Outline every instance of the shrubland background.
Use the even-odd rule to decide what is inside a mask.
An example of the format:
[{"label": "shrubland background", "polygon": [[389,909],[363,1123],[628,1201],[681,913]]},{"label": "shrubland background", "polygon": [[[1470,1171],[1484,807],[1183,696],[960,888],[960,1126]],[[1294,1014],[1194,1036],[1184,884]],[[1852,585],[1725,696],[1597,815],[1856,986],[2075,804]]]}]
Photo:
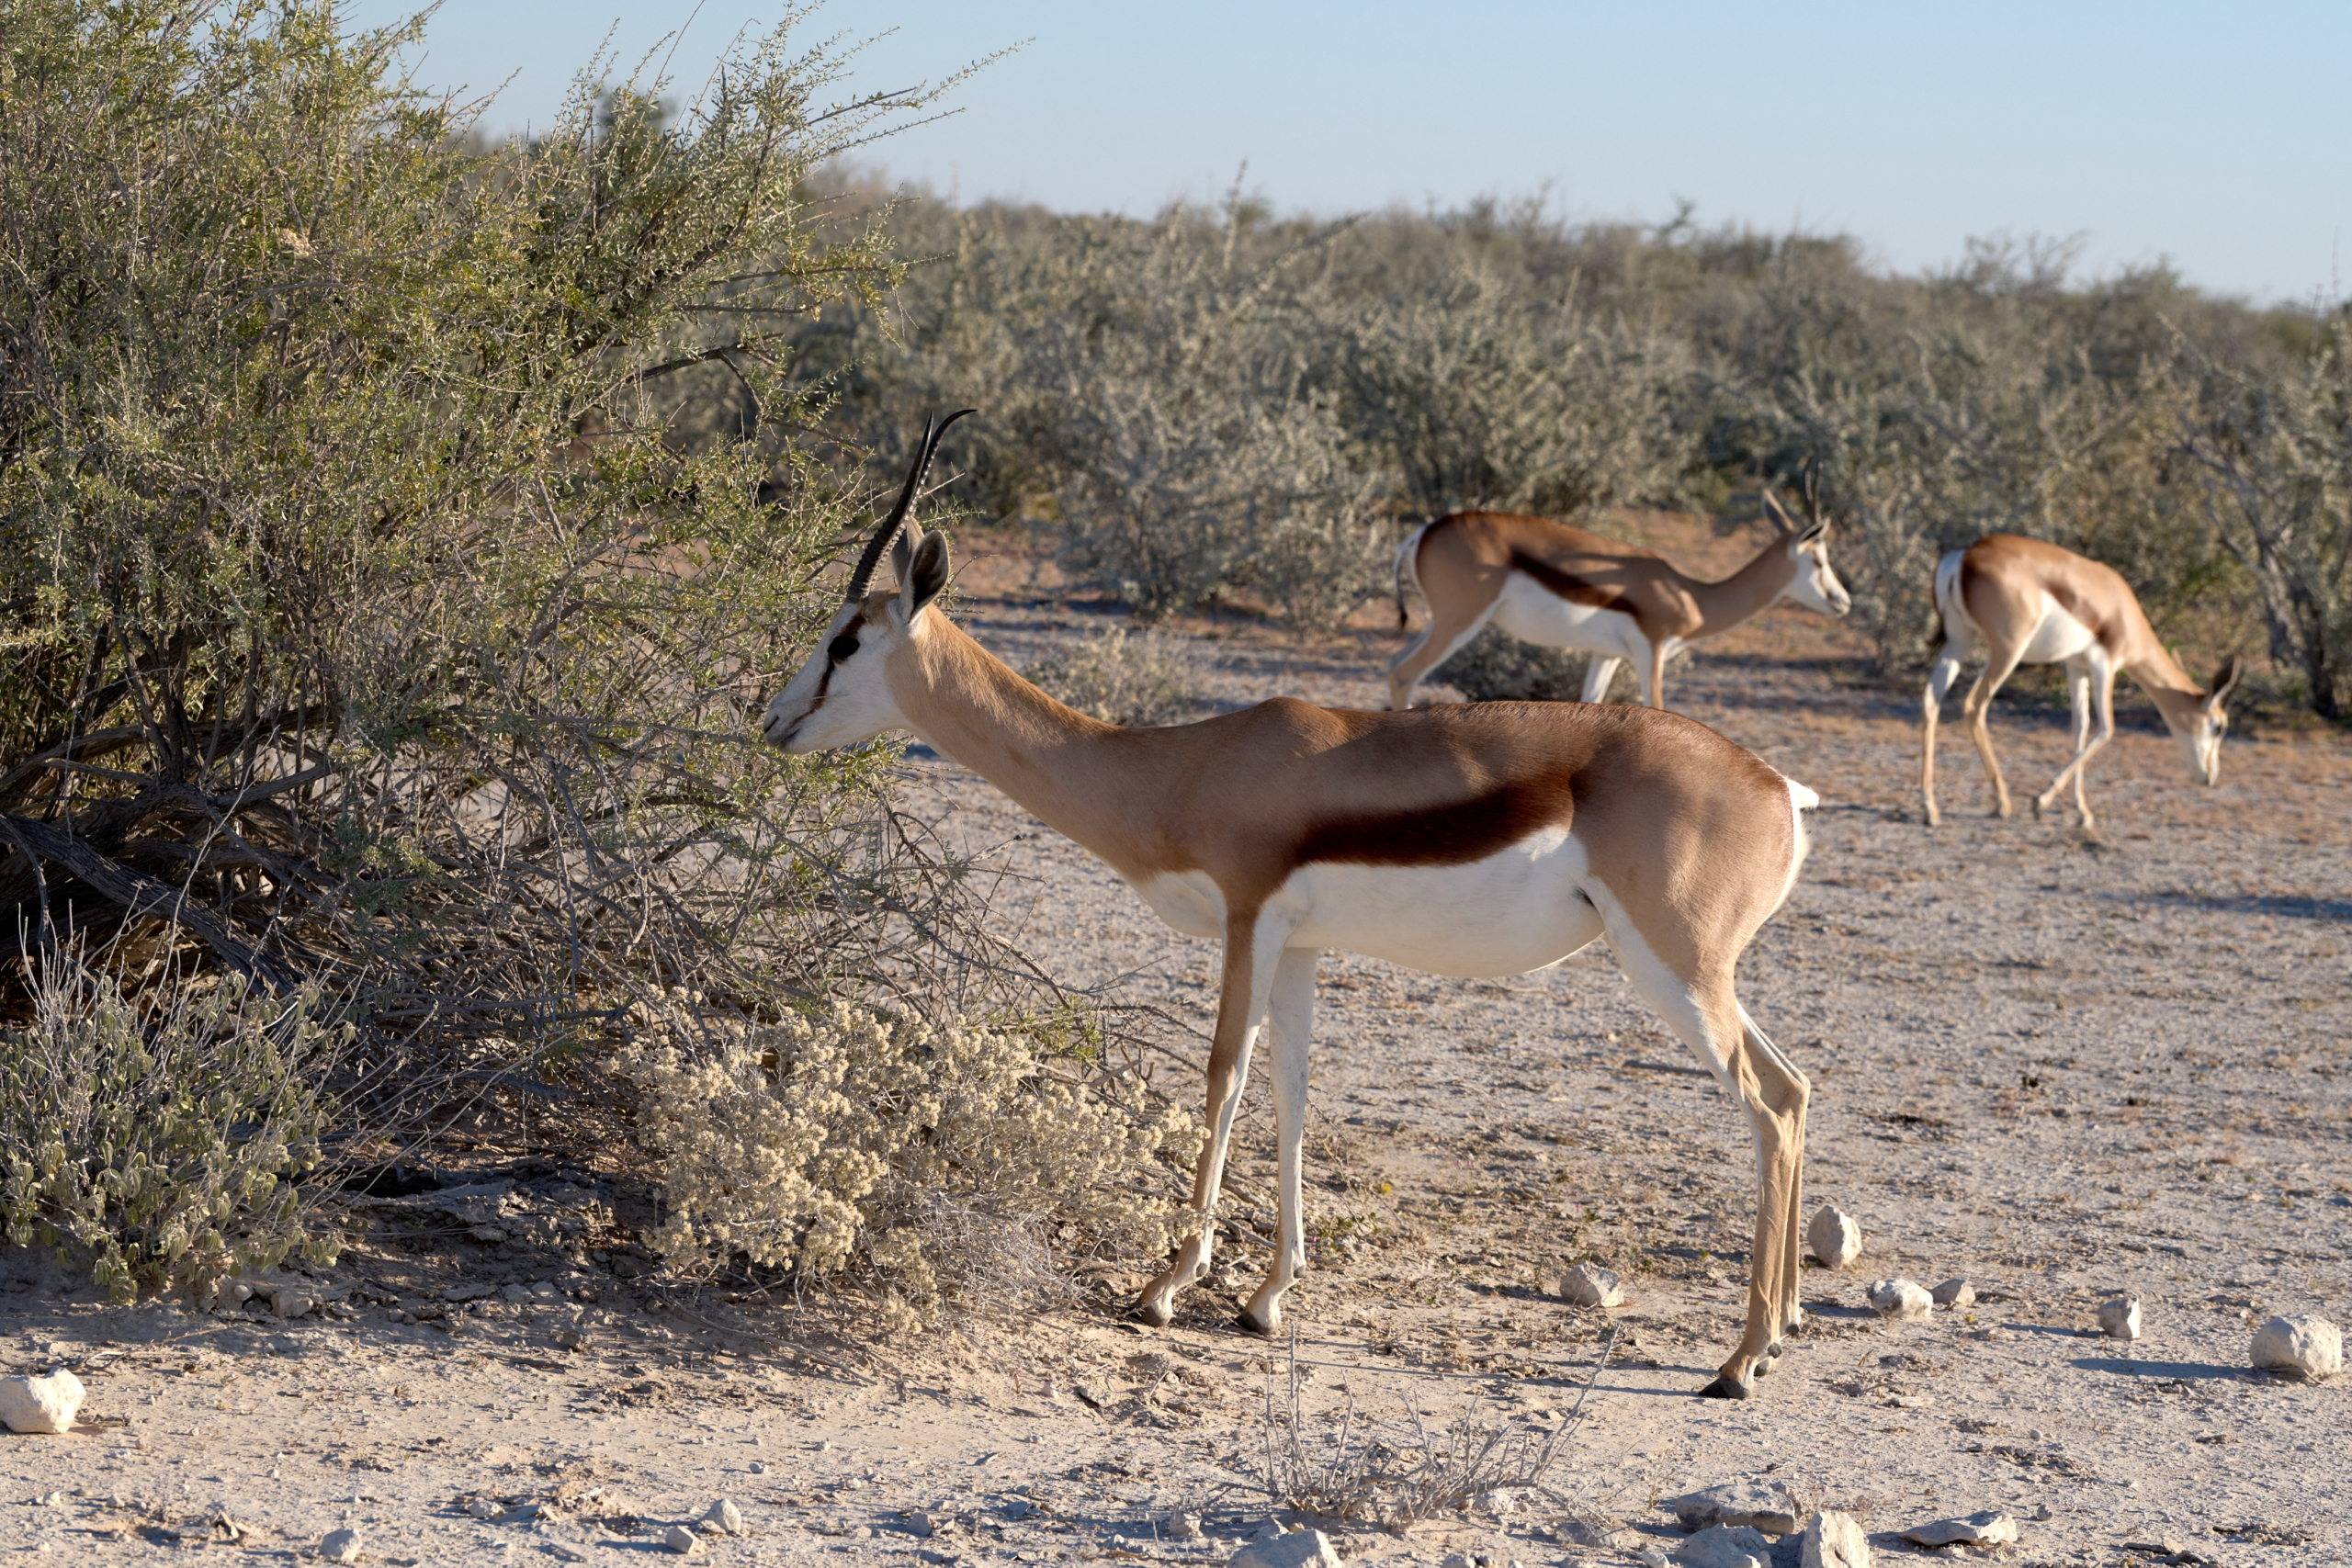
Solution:
[{"label": "shrubland background", "polygon": [[[1844,237],[1566,223],[1538,203],[1329,222],[1281,219],[1253,198],[1133,220],[888,197],[849,160],[939,95],[853,96],[840,51],[775,34],[743,44],[701,90],[582,91],[544,138],[502,146],[393,70],[400,33],[344,37],[328,6],[0,1],[0,909],[14,924],[0,1016],[0,1202],[10,1238],[80,1247],[125,1294],[332,1250],[300,1195],[423,1150],[518,1151],[637,1136],[666,1161],[676,1250],[751,1278],[864,1281],[916,1321],[960,1292],[1046,1287],[1055,1249],[1150,1256],[1183,1221],[1167,1198],[1192,1136],[1152,1091],[1136,1021],[1071,996],[990,937],[972,879],[888,807],[885,750],[786,761],[748,742],[755,713],[832,609],[833,575],[929,411],[961,405],[951,501],[1047,528],[1069,565],[1150,621],[1221,598],[1317,629],[1387,591],[1400,530],[1448,508],[1493,504],[1575,517],[1629,502],[1753,513],[1753,489],[1817,464],[1859,615],[1889,671],[1924,652],[1934,555],[1996,528],[2036,534],[2109,560],[2199,663],[2249,644],[2270,655],[2270,699],[2341,718],[2352,648],[2352,324],[2339,308],[2256,310],[2203,296],[2162,270],[2073,283],[2063,247],[1986,243],[1936,277],[1880,276]],[[1030,1146],[1071,1095],[1093,1108],[1088,1155]],[[945,1060],[969,1065],[956,1094],[930,1092]],[[1014,1258],[988,1280],[956,1258]]]}]

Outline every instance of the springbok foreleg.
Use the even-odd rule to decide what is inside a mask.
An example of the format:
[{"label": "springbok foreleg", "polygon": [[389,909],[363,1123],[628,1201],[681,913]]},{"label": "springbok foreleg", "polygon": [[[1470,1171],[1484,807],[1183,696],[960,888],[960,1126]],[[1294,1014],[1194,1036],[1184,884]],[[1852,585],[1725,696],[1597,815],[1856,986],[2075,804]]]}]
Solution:
[{"label": "springbok foreleg", "polygon": [[1663,680],[1666,664],[1672,649],[1668,639],[1662,637],[1651,643],[1643,695],[1645,705],[1664,710]]},{"label": "springbok foreleg", "polygon": [[1989,704],[2001,684],[2014,672],[2023,651],[2022,648],[2005,649],[1996,647],[1963,702],[1962,712],[1995,792],[1996,816],[2006,819],[2012,815],[2011,800],[1989,736]]},{"label": "springbok foreleg", "polygon": [[1231,1134],[1261,1021],[1264,1018],[1276,970],[1272,953],[1259,954],[1260,938],[1272,933],[1278,949],[1280,934],[1259,931],[1255,916],[1228,917],[1221,997],[1208,1066],[1205,1119],[1211,1134],[1197,1165],[1193,1205],[1201,1216],[1201,1229],[1181,1244],[1170,1267],[1145,1288],[1135,1307],[1136,1315],[1153,1325],[1164,1325],[1172,1320],[1174,1294],[1207,1274],[1213,1258],[1216,1201],[1229,1149]]},{"label": "springbok foreleg", "polygon": [[1935,749],[1941,705],[1959,674],[1965,651],[1964,645],[1948,640],[1932,666],[1922,701],[1923,725],[1923,743],[1921,785],[1927,824],[1931,827],[1940,825],[1935,785]]},{"label": "springbok foreleg", "polygon": [[1277,1122],[1279,1207],[1275,1256],[1267,1278],[1241,1312],[1242,1325],[1271,1337],[1280,1330],[1283,1297],[1306,1266],[1302,1163],[1315,985],[1319,951],[1309,949],[1284,949],[1276,964],[1268,1012],[1272,1032],[1270,1065]]},{"label": "springbok foreleg", "polygon": [[[2113,737],[2112,692],[2115,671],[2111,662],[2087,656],[2078,668],[2070,662],[2068,671],[2075,715],[2075,755],[2035,804],[2037,815],[2049,807],[2071,780],[2081,828],[2086,832],[2096,825],[2083,788],[2087,761]],[[2094,702],[2098,728],[2092,731]]]}]

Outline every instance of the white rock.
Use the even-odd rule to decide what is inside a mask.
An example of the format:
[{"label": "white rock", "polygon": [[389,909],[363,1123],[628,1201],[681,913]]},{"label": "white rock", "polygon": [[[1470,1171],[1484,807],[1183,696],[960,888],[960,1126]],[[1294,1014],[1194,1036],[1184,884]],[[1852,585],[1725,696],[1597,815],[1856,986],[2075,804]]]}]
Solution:
[{"label": "white rock", "polygon": [[685,1527],[673,1525],[664,1532],[663,1544],[669,1551],[679,1554],[690,1554],[695,1551],[698,1543],[696,1535]]},{"label": "white rock", "polygon": [[241,1280],[230,1280],[221,1282],[219,1291],[219,1301],[225,1306],[231,1308],[240,1307],[254,1294],[254,1288],[250,1282]]},{"label": "white rock", "polygon": [[1871,1568],[1871,1557],[1863,1530],[1849,1514],[1826,1509],[1812,1516],[1800,1539],[1801,1568]]},{"label": "white rock", "polygon": [[2141,1301],[2136,1297],[2120,1297],[2101,1303],[2098,1309],[2098,1320],[2102,1332],[2107,1337],[2136,1341],[2142,1335]]},{"label": "white rock", "polygon": [[1172,1517],[1168,1524],[1166,1533],[1170,1539],[1182,1540],[1199,1540],[1202,1535],[1202,1522],[1199,1515],[1187,1513]]},{"label": "white rock", "polygon": [[1624,1297],[1619,1275],[1587,1260],[1569,1269],[1562,1280],[1561,1294],[1575,1304],[1587,1307],[1610,1307],[1623,1304]]},{"label": "white rock", "polygon": [[2335,1324],[2313,1315],[2272,1316],[2254,1336],[2251,1357],[2254,1366],[2264,1370],[2313,1381],[2334,1376],[2343,1369],[2342,1337]]},{"label": "white rock", "polygon": [[361,1538],[356,1530],[346,1528],[329,1532],[321,1542],[320,1554],[322,1561],[337,1563],[354,1563],[359,1560],[361,1550]]},{"label": "white rock", "polygon": [[[702,1523],[706,1528],[730,1535],[743,1534],[745,1524],[744,1517],[738,1505],[729,1498],[720,1497],[712,1502],[703,1517]],[[922,1516],[927,1524],[929,1516]]]},{"label": "white rock", "polygon": [[921,1539],[929,1539],[934,1536],[941,1527],[941,1522],[927,1511],[918,1510],[910,1514],[908,1521],[910,1532]]},{"label": "white rock", "polygon": [[1666,1554],[1654,1549],[1645,1549],[1635,1552],[1636,1560],[1645,1564],[1646,1568],[1668,1568],[1668,1560]]},{"label": "white rock", "polygon": [[1935,1286],[1931,1293],[1935,1304],[1952,1310],[1964,1310],[1974,1303],[1976,1293],[1972,1283],[1964,1278],[1953,1278]]},{"label": "white rock", "polygon": [[0,1424],[19,1434],[69,1432],[86,1393],[84,1385],[70,1370],[58,1369],[44,1376],[14,1376],[0,1380]]},{"label": "white rock", "polygon": [[485,1497],[476,1497],[469,1502],[466,1512],[476,1519],[490,1519],[497,1517],[504,1511],[499,1503]]},{"label": "white rock", "polygon": [[1881,1317],[1900,1321],[1924,1318],[1931,1313],[1933,1302],[1930,1293],[1915,1280],[1899,1277],[1873,1281],[1869,1288],[1869,1304]]},{"label": "white rock", "polygon": [[1476,1560],[1467,1554],[1457,1552],[1449,1555],[1441,1562],[1441,1568],[1476,1568]]},{"label": "white rock", "polygon": [[1242,1548],[1228,1560],[1228,1568],[1340,1568],[1340,1560],[1332,1542],[1318,1530],[1307,1529],[1283,1534],[1272,1540],[1255,1542]]},{"label": "white rock", "polygon": [[1774,1482],[1760,1484],[1729,1483],[1694,1492],[1664,1501],[1659,1506],[1673,1512],[1683,1529],[1695,1533],[1713,1525],[1747,1527],[1772,1535],[1787,1535],[1798,1530],[1799,1507],[1784,1483]]},{"label": "white rock", "polygon": [[2015,1542],[2018,1538],[2018,1527],[2014,1517],[1996,1510],[1985,1510],[1962,1517],[1942,1519],[1902,1532],[1902,1539],[1917,1545],[1938,1547],[1958,1543],[1994,1545]]},{"label": "white rock", "polygon": [[315,1299],[306,1292],[293,1286],[280,1286],[270,1293],[272,1310],[277,1316],[282,1319],[298,1318],[310,1313],[317,1304]]},{"label": "white rock", "polygon": [[1825,1205],[1815,1216],[1808,1229],[1808,1245],[1815,1258],[1826,1268],[1836,1270],[1847,1267],[1860,1254],[1862,1243],[1859,1224],[1853,1217],[1830,1205]]},{"label": "white rock", "polygon": [[1672,1558],[1689,1568],[1769,1568],[1771,1548],[1763,1535],[1753,1528],[1715,1525],[1690,1537],[1673,1550]]}]

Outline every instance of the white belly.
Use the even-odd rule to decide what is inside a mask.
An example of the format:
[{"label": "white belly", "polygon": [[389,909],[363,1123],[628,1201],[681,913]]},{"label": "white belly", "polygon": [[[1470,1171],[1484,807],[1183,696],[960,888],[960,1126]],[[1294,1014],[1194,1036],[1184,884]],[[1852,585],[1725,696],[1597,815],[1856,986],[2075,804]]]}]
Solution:
[{"label": "white belly", "polygon": [[2053,602],[2046,602],[2041,619],[2021,655],[2020,663],[2043,664],[2062,663],[2084,652],[2096,641],[2091,630]]},{"label": "white belly", "polygon": [[1559,597],[1522,573],[1514,570],[1508,575],[1492,620],[1505,631],[1523,640],[1548,647],[1600,652],[1635,660],[1644,657],[1647,645],[1634,618],[1621,611],[1582,605]]},{"label": "white belly", "polygon": [[[1267,902],[1260,918],[1291,927],[1286,945],[1296,948],[1335,948],[1389,960],[1424,972],[1462,977],[1515,975],[1556,963],[1602,935],[1602,918],[1578,889],[1588,867],[1582,849],[1566,830],[1552,828],[1484,859],[1460,865],[1413,867],[1324,863],[1299,868]],[[1159,876],[1136,886],[1161,919],[1188,935],[1223,937],[1224,902],[1205,874]]]}]

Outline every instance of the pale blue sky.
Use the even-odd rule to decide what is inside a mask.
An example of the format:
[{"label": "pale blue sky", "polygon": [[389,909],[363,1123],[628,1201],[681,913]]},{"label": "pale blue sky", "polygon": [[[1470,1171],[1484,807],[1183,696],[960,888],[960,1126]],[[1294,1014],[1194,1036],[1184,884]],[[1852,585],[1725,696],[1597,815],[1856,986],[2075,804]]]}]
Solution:
[{"label": "pale blue sky", "polygon": [[[1249,186],[1282,209],[1327,213],[1549,190],[1570,217],[1662,220],[1689,197],[1698,220],[1855,233],[1883,266],[1913,271],[1953,261],[1969,235],[2084,235],[2083,274],[2168,259],[2194,284],[2269,301],[2352,292],[2352,4],[1974,4],[1965,6],[1545,4],[1467,0],[1448,6],[947,0],[833,0],[801,26],[805,36],[894,32],[862,56],[857,85],[890,88],[948,75],[973,58],[1029,39],[957,92],[961,114],[876,147],[873,162],[947,193],[1147,215],[1174,197],[1214,199],[1246,157]],[[499,131],[548,121],[609,25],[624,75],[664,32],[682,27],[672,73],[689,94],[739,28],[771,27],[780,11],[730,0],[652,3],[452,0],[430,25],[419,81],[486,89],[513,74],[487,121]],[[345,11],[353,25],[379,25],[414,7],[362,0]]]}]

